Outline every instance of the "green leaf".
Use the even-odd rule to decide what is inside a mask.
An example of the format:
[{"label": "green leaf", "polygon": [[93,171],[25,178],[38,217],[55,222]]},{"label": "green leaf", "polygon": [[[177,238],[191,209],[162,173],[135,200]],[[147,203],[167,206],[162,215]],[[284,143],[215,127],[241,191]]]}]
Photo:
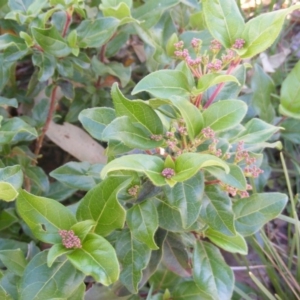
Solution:
[{"label": "green leaf", "polygon": [[23,174],[20,165],[15,165],[13,166],[9,166],[4,168],[0,168],[0,181],[8,182],[9,183],[17,190],[20,188],[21,188],[23,181]]},{"label": "green leaf", "polygon": [[211,295],[205,292],[206,291],[202,289],[193,281],[186,281],[178,283],[174,286],[174,290],[172,293],[172,299],[177,300],[198,300],[202,299],[209,300],[214,300],[217,298],[213,298],[213,295]]},{"label": "green leaf", "polygon": [[153,134],[159,135],[163,133],[163,127],[162,123],[160,119],[153,109],[148,104],[143,101],[139,100],[130,100],[124,97],[124,96],[119,89],[116,83],[112,86],[111,93],[112,97],[117,116],[127,116],[131,122],[141,124],[149,130]]},{"label": "green leaf", "polygon": [[154,204],[152,199],[148,199],[140,203],[135,205],[130,209],[127,212],[126,220],[134,238],[141,242],[146,244],[149,248],[154,250],[159,249],[155,242],[154,237],[155,232],[158,228],[158,217],[157,210]]},{"label": "green leaf", "polygon": [[252,118],[245,126],[245,130],[242,131],[238,136],[234,138],[231,142],[244,141],[244,143],[248,144],[252,144],[261,143],[267,141],[273,134],[277,132],[280,128],[269,124],[265,122],[262,120],[256,118]]},{"label": "green leaf", "polygon": [[300,119],[300,64],[300,60],[288,75],[284,81],[283,82],[281,87],[280,102],[280,111],[283,115],[287,112],[288,112],[287,116],[289,116],[293,117],[298,116],[297,119]]},{"label": "green leaf", "polygon": [[237,165],[228,163],[228,165],[230,169],[229,173],[225,173],[225,171],[217,167],[210,167],[206,168],[207,171],[215,177],[220,180],[224,183],[231,186],[236,188],[239,190],[246,190],[246,185],[247,183],[243,172],[241,168]]},{"label": "green leaf", "polygon": [[119,203],[117,197],[119,192],[126,187],[129,183],[131,179],[126,176],[113,176],[107,178],[87,193],[81,201],[77,210],[76,216],[80,220],[94,220],[95,222],[94,232],[100,235],[106,236],[111,232],[116,229],[123,228],[126,216],[126,212],[123,207]]},{"label": "green leaf", "polygon": [[282,124],[281,122],[281,126],[285,129],[281,132],[281,136],[290,141],[297,144],[300,144],[300,134],[299,130],[300,126],[300,120],[288,118]]},{"label": "green leaf", "polygon": [[23,50],[26,49],[26,46],[23,39],[17,36],[10,34],[3,34],[1,35],[0,36],[0,50],[4,50],[8,48],[9,47],[14,46],[18,48],[19,50]]},{"label": "green leaf", "polygon": [[285,194],[277,193],[265,193],[261,194],[254,194],[248,198],[244,198],[237,201],[233,204],[233,209],[235,216],[235,225],[238,232],[244,236],[252,235],[261,228],[264,224],[273,219],[277,217],[281,212],[285,206],[287,202],[287,197]]},{"label": "green leaf", "polygon": [[80,48],[88,48],[92,47],[99,48],[109,40],[112,36],[116,30],[119,24],[120,20],[110,17],[104,18],[98,18],[95,20],[83,20],[77,28],[78,42]]},{"label": "green leaf", "polygon": [[257,54],[262,52],[272,45],[278,36],[282,28],[282,26],[287,15],[293,11],[300,8],[300,5],[295,5],[288,8],[275,11],[263,14],[251,19],[250,21],[246,23],[244,30],[240,38],[243,38],[245,41],[245,50],[241,52],[241,58],[249,58],[254,56]]},{"label": "green leaf", "polygon": [[17,108],[18,107],[18,103],[16,98],[8,98],[0,96],[0,106],[9,106]]},{"label": "green leaf", "polygon": [[9,0],[8,3],[8,5],[13,12],[13,10],[20,11],[26,13],[28,8],[34,1],[35,0]]},{"label": "green leaf", "polygon": [[50,249],[47,256],[47,265],[50,269],[51,268],[55,260],[59,257],[68,253],[72,251],[74,249],[69,249],[65,248],[62,244],[54,244]]},{"label": "green leaf", "polygon": [[172,188],[165,185],[163,188],[166,198],[165,204],[177,209],[180,213],[182,221],[183,228],[189,228],[197,219],[199,215],[204,191],[204,178],[202,173],[199,173],[194,176],[188,180],[183,182],[178,183]]},{"label": "green leaf", "polygon": [[58,232],[61,229],[69,230],[71,226],[75,224],[76,220],[72,213],[70,212],[68,208],[54,200],[42,197],[38,197],[20,189],[20,193],[17,200],[17,208],[18,212],[22,218],[26,223],[32,231],[36,238],[47,243],[61,243],[61,238]]},{"label": "green leaf", "polygon": [[[79,222],[78,222],[71,227],[71,230],[73,230],[76,236],[77,235],[81,241],[83,241],[87,235],[96,224],[94,220],[88,219],[90,220],[86,220]],[[77,209],[78,211],[78,208]]]},{"label": "green leaf", "polygon": [[157,186],[161,186],[166,184],[165,179],[161,174],[164,168],[164,161],[160,158],[156,156],[145,155],[141,154],[134,154],[132,155],[123,156],[112,161],[105,165],[101,172],[101,178],[106,178],[107,174],[113,171],[124,170],[130,170],[143,173]]},{"label": "green leaf", "polygon": [[42,168],[35,166],[31,166],[26,168],[26,176],[30,179],[31,185],[31,192],[34,194],[40,194],[47,193],[49,189],[49,182],[48,177]]},{"label": "green leaf", "polygon": [[81,111],[78,117],[79,121],[82,123],[83,127],[87,130],[90,135],[96,139],[101,141],[103,140],[102,135],[103,130],[105,129],[107,125],[111,123],[115,118],[115,112],[112,108],[104,107],[96,107],[98,108],[93,108],[85,109]]},{"label": "green leaf", "polygon": [[211,87],[220,83],[230,82],[234,82],[240,85],[239,81],[238,80],[235,76],[230,75],[226,75],[215,73],[212,73],[204,75],[198,80],[197,89],[197,93],[200,93],[206,90]]},{"label": "green leaf", "polygon": [[235,226],[234,221],[235,218],[231,203],[231,199],[229,197],[225,192],[221,192],[217,187],[213,186],[208,186],[206,188],[204,197],[202,203],[200,214],[201,219],[203,219],[211,228],[228,236],[235,236],[236,234]]},{"label": "green leaf", "polygon": [[235,1],[221,0],[202,0],[203,10],[206,24],[212,36],[223,44],[223,46],[227,48],[231,48],[237,38],[241,38],[241,35],[245,26],[243,18]]},{"label": "green leaf", "polygon": [[141,243],[132,237],[131,233],[127,230],[123,230],[121,234],[118,238],[116,244],[116,249],[118,257],[122,265],[122,269],[120,277],[120,280],[131,293],[137,293],[138,289],[138,285],[142,278],[142,270],[145,269],[150,259],[151,251],[148,246],[143,243]]},{"label": "green leaf", "polygon": [[223,100],[210,105],[203,113],[204,123],[204,127],[209,127],[215,131],[218,132],[222,131],[226,131],[238,125],[243,119],[247,112],[247,106],[244,102],[237,100]]},{"label": "green leaf", "polygon": [[96,75],[105,77],[109,74],[114,76],[120,79],[120,83],[122,87],[125,87],[129,82],[131,78],[131,66],[127,67],[122,64],[117,62],[103,63],[95,56],[92,59],[92,69],[95,73]]},{"label": "green leaf", "polygon": [[226,251],[233,253],[238,253],[242,255],[247,255],[248,253],[248,247],[246,242],[244,238],[239,233],[235,236],[231,236],[225,235],[221,233],[210,228],[205,232],[205,236],[207,237],[215,244],[219,247]]},{"label": "green leaf", "polygon": [[36,0],[32,1],[29,2],[33,2],[28,6],[27,13],[29,15],[37,15],[44,7],[48,2],[48,0]]},{"label": "green leaf", "polygon": [[85,276],[74,268],[70,262],[64,257],[59,257],[53,264],[50,269],[47,265],[47,255],[48,251],[43,251],[36,255],[28,264],[21,279],[20,288],[20,300],[26,300],[30,299],[34,300],[55,299],[71,299],[69,298],[82,282]]},{"label": "green leaf", "polygon": [[[124,20],[125,18],[130,20],[132,19],[131,16],[130,8],[126,3],[122,2],[117,5],[119,6],[113,7],[106,7],[105,9],[104,5],[101,5],[100,3],[100,8],[101,8],[105,17],[113,17],[117,19],[125,21]],[[123,25],[123,22],[122,23]]]},{"label": "green leaf", "polygon": [[226,300],[230,300],[233,292],[234,284],[234,275],[232,270],[226,263],[223,258],[220,252],[216,247],[209,243],[204,241],[197,241],[193,256],[193,277],[196,283],[201,290],[209,295],[214,299],[219,299]]},{"label": "green leaf", "polygon": [[179,110],[185,122],[187,129],[187,131],[191,139],[195,138],[201,131],[203,127],[203,118],[201,113],[198,108],[191,103],[186,99],[175,95],[176,96],[173,96],[171,101],[174,106]]},{"label": "green leaf", "polygon": [[153,72],[148,75],[141,80],[135,87],[132,92],[133,95],[143,91],[149,92],[151,94],[155,97],[172,100],[175,95],[184,97],[188,97],[190,93],[191,88],[186,77],[183,72],[175,70],[158,70],[160,71]]},{"label": "green leaf", "polygon": [[10,227],[13,224],[19,221],[19,220],[17,217],[13,208],[9,208],[7,209],[3,209],[0,213],[0,231]]},{"label": "green leaf", "polygon": [[119,275],[120,269],[116,254],[114,249],[108,241],[102,237],[98,235],[94,234],[88,234],[86,238],[82,244],[82,248],[76,249],[71,253],[66,255],[68,258],[77,269],[81,271],[86,275],[90,275],[98,282],[106,286],[112,284],[118,279]]},{"label": "green leaf", "polygon": [[95,186],[95,185],[101,181],[99,174],[102,169],[103,165],[101,164],[91,164],[87,162],[70,162],[56,169],[50,173],[50,176],[72,188],[84,190],[89,190]]},{"label": "green leaf", "polygon": [[163,245],[163,258],[162,262],[169,270],[181,277],[191,277],[191,268],[189,262],[189,258],[184,244],[181,238],[176,234],[172,233],[168,233]]},{"label": "green leaf", "polygon": [[22,141],[31,141],[37,138],[38,136],[36,129],[28,124],[20,118],[16,117],[13,117],[3,122],[0,131],[0,144],[16,143]]},{"label": "green leaf", "polygon": [[159,218],[159,226],[164,229],[168,231],[175,232],[182,232],[184,231],[182,217],[178,208],[175,206],[170,205],[167,201],[157,198],[152,198],[158,201],[157,208],[157,210]]},{"label": "green leaf", "polygon": [[0,250],[0,259],[7,269],[19,276],[23,276],[23,273],[25,268],[27,264],[24,254],[20,249],[13,249],[15,250],[9,249],[11,250]]},{"label": "green leaf", "polygon": [[53,27],[46,28],[46,29],[34,27],[31,28],[32,34],[35,40],[42,49],[47,53],[56,57],[63,57],[68,56],[71,52],[71,50],[67,43],[62,37],[61,35],[56,28],[57,27],[51,26]]},{"label": "green leaf", "polygon": [[7,182],[0,182],[0,200],[3,200],[7,202],[13,201],[18,195],[18,193],[12,184],[11,184]]},{"label": "green leaf", "polygon": [[255,74],[252,78],[251,83],[251,88],[253,91],[252,104],[256,112],[260,118],[269,123],[273,123],[272,122],[275,116],[275,111],[273,105],[271,101],[271,95],[274,91],[275,88],[274,83],[271,77],[265,73],[263,69],[256,63],[254,67]]},{"label": "green leaf", "polygon": [[54,56],[47,53],[39,52],[34,52],[32,56],[32,58],[33,64],[39,67],[38,78],[39,81],[42,82],[46,81],[53,76],[57,62]]},{"label": "green leaf", "polygon": [[131,148],[146,149],[152,149],[160,146],[163,141],[157,141],[151,138],[152,134],[148,130],[147,128],[140,124],[134,125],[127,116],[122,116],[124,117],[119,117],[112,121],[104,130],[102,134],[103,140],[119,140],[125,145]]},{"label": "green leaf", "polygon": [[193,176],[201,169],[212,166],[218,166],[222,168],[227,172],[230,172],[229,166],[222,160],[213,155],[197,153],[184,153],[176,158],[175,163],[175,176],[172,177],[173,180],[181,182],[187,180]]},{"label": "green leaf", "polygon": [[5,300],[11,300],[20,299],[19,296],[19,291],[17,286],[19,285],[20,281],[20,277],[9,271],[5,271],[3,275],[0,272],[0,295],[4,294]]}]

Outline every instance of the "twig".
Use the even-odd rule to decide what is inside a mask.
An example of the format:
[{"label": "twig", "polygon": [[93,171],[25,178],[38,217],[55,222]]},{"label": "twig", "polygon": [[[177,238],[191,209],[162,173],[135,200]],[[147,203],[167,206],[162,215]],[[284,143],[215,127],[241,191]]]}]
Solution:
[{"label": "twig", "polygon": [[[48,129],[54,113],[56,105],[56,94],[58,86],[55,86],[52,91],[50,99],[50,105],[46,121],[41,134],[37,140],[37,141],[34,153],[36,157],[37,158],[40,152],[40,150],[42,146],[45,135]],[[33,161],[33,165],[35,165],[37,161],[35,161],[37,160]]]}]

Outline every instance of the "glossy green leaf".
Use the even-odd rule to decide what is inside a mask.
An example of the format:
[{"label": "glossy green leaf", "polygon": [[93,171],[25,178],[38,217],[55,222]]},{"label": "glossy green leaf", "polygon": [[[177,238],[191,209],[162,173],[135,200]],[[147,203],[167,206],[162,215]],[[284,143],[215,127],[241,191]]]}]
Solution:
[{"label": "glossy green leaf", "polygon": [[20,300],[25,300],[32,299],[36,300],[55,299],[69,299],[69,298],[82,282],[85,275],[75,269],[66,257],[59,257],[53,264],[50,269],[47,265],[47,255],[48,251],[43,251],[36,255],[28,264],[21,279],[20,288]]},{"label": "glossy green leaf", "polygon": [[191,268],[189,262],[189,258],[183,242],[180,236],[173,233],[168,233],[163,245],[163,257],[162,261],[165,266],[171,271],[181,277],[187,277],[191,276]]},{"label": "glossy green leaf", "polygon": [[158,227],[158,217],[157,210],[154,204],[152,199],[148,199],[135,205],[127,211],[126,221],[131,231],[134,238],[143,243],[144,243],[151,249],[157,250],[158,248],[156,244],[154,239],[154,235]]},{"label": "glossy green leaf", "polygon": [[26,13],[26,12],[28,8],[34,1],[35,0],[9,0],[8,3],[8,5],[11,9],[12,10],[20,11]]},{"label": "glossy green leaf", "polygon": [[82,248],[75,249],[72,253],[66,255],[68,258],[77,269],[81,271],[86,275],[92,276],[96,281],[101,283],[106,286],[112,284],[118,279],[119,275],[120,269],[116,254],[114,249],[109,242],[102,237],[98,235],[94,234],[88,234],[86,238],[82,244]]},{"label": "glossy green leaf", "polygon": [[183,182],[178,183],[172,188],[167,186],[163,187],[166,199],[165,204],[173,207],[177,209],[181,216],[183,228],[189,228],[197,219],[199,215],[204,191],[204,178],[202,173],[199,173],[194,176],[188,180]]},{"label": "glossy green leaf", "polygon": [[58,235],[58,230],[62,229],[69,230],[71,226],[75,224],[76,220],[73,214],[69,210],[68,208],[54,200],[42,197],[38,197],[20,189],[20,193],[17,200],[17,208],[18,212],[22,218],[26,223],[32,231],[35,236],[40,240],[49,243],[61,243],[61,238],[59,234]]},{"label": "glossy green leaf", "polygon": [[214,300],[217,298],[213,298],[213,295],[211,295],[204,290],[199,287],[194,281],[185,281],[179,283],[174,286],[174,291],[172,291],[172,299],[175,300],[198,300],[202,299],[209,300]]},{"label": "glossy green leaf", "polygon": [[54,56],[50,54],[41,52],[34,52],[32,58],[34,66],[35,65],[39,67],[38,77],[39,81],[43,82],[46,81],[54,75],[56,64],[56,60]]},{"label": "glossy green leaf", "polygon": [[14,117],[9,119],[2,122],[2,125],[0,131],[0,144],[16,143],[22,141],[31,141],[37,138],[38,134],[35,128],[31,126],[20,118],[16,117]]},{"label": "glossy green leaf", "polygon": [[88,132],[93,137],[98,140],[103,140],[102,135],[103,130],[105,129],[107,125],[111,123],[115,118],[115,112],[112,108],[104,107],[98,107],[96,108],[91,108],[85,109],[81,111],[78,117],[79,121],[81,122],[83,126]]},{"label": "glossy green leaf", "polygon": [[132,237],[131,233],[127,230],[123,230],[121,234],[118,238],[116,244],[116,249],[118,257],[122,265],[122,270],[120,276],[120,280],[131,293],[137,293],[138,289],[138,285],[142,278],[142,270],[145,269],[150,259],[151,251],[147,245],[138,241]]},{"label": "glossy green leaf", "polygon": [[24,254],[21,249],[13,249],[15,250],[9,249],[11,250],[0,250],[0,259],[7,269],[19,276],[22,276],[25,268],[27,264]]},{"label": "glossy green leaf", "polygon": [[237,165],[233,164],[228,164],[228,165],[230,169],[229,173],[226,173],[223,169],[216,167],[210,167],[206,168],[207,171],[215,177],[220,180],[224,183],[231,186],[236,188],[239,190],[246,190],[246,183],[247,183],[242,169]]},{"label": "glossy green leaf", "polygon": [[261,194],[254,194],[248,198],[244,198],[237,201],[233,204],[233,209],[235,216],[235,223],[236,229],[241,235],[246,236],[251,235],[260,229],[264,224],[278,216],[284,208],[288,200],[286,194],[276,193],[265,193]]},{"label": "glossy green leaf", "polygon": [[59,257],[68,253],[72,251],[74,249],[69,249],[65,248],[62,244],[55,244],[49,249],[47,257],[47,265],[50,269],[51,268],[55,260]]},{"label": "glossy green leaf", "polygon": [[185,153],[177,157],[175,161],[175,176],[171,177],[176,181],[180,181],[179,182],[187,180],[193,176],[201,169],[212,166],[218,166],[222,168],[227,172],[231,171],[230,170],[227,164],[222,160],[213,155],[197,153]]},{"label": "glossy green leaf", "polygon": [[21,166],[17,165],[13,165],[15,166],[9,166],[4,168],[0,168],[0,181],[8,182],[9,183],[13,185],[17,191],[20,187],[21,188],[23,181],[23,174],[21,168]]},{"label": "glossy green leaf", "polygon": [[20,277],[9,271],[7,271],[2,275],[0,272],[0,294],[1,296],[4,295],[4,299],[7,300],[12,300],[19,299],[19,291],[17,287],[18,284],[19,286],[20,281]]},{"label": "glossy green leaf", "polygon": [[119,6],[113,7],[103,7],[100,3],[100,8],[101,8],[105,17],[112,17],[116,18],[120,20],[124,20],[126,18],[130,18],[131,20],[131,15],[130,8],[126,3],[122,2],[117,5]]},{"label": "glossy green leaf", "polygon": [[16,189],[15,189],[13,185],[7,182],[0,182],[0,200],[3,200],[7,202],[13,201],[18,195],[18,193]]},{"label": "glossy green leaf", "polygon": [[247,106],[244,102],[237,100],[223,100],[210,105],[203,113],[204,123],[204,127],[209,127],[217,132],[225,131],[234,127],[238,125],[242,120],[246,114],[247,110]]},{"label": "glossy green leaf", "polygon": [[225,75],[217,73],[211,73],[203,76],[198,80],[197,89],[197,93],[203,92],[204,91],[211,87],[220,83],[227,82],[234,82],[240,85],[240,84],[236,77],[231,75]]},{"label": "glossy green leaf", "polygon": [[73,195],[77,190],[77,189],[70,188],[64,184],[60,182],[56,181],[51,183],[48,191],[45,195],[45,197],[50,198],[56,200],[60,202],[65,200]]},{"label": "glossy green leaf", "polygon": [[122,170],[130,170],[143,173],[156,185],[161,186],[166,184],[165,179],[161,174],[161,173],[164,168],[164,163],[162,159],[156,156],[145,155],[141,154],[132,154],[134,155],[129,155],[118,158],[112,161],[105,165],[101,172],[101,178],[106,178],[107,174],[113,171]]},{"label": "glossy green leaf", "polygon": [[271,124],[275,116],[275,111],[273,105],[271,101],[271,95],[274,91],[275,86],[273,81],[271,77],[267,74],[264,71],[257,63],[254,67],[255,76],[252,77],[251,83],[251,87],[253,92],[252,101],[252,105],[254,109],[261,119]]},{"label": "glossy green leaf", "polygon": [[32,34],[35,40],[38,44],[45,52],[55,56],[56,57],[64,57],[70,54],[71,50],[64,39],[63,39],[61,35],[53,25],[52,27],[46,28],[46,29],[34,27],[31,28]]},{"label": "glossy green leaf", "polygon": [[50,173],[50,176],[72,188],[84,190],[89,190],[95,186],[95,185],[101,181],[99,176],[101,169],[102,171],[103,165],[101,164],[91,164],[87,162],[70,162],[56,169]]},{"label": "glossy green leaf", "polygon": [[18,107],[18,103],[16,98],[8,98],[1,96],[0,97],[0,106],[9,106],[17,108]]},{"label": "glossy green leaf", "polygon": [[[48,2],[48,0],[35,0],[31,1],[31,0],[28,2],[33,2],[28,6],[27,13],[29,15],[36,15],[41,12],[41,11],[45,6]],[[24,1],[27,2],[26,0]]]},{"label": "glossy green leaf", "polygon": [[246,23],[244,30],[240,37],[245,40],[245,51],[241,51],[241,58],[248,58],[252,57],[261,52],[262,52],[272,45],[278,36],[282,28],[285,19],[288,14],[295,10],[300,8],[300,5],[294,5],[289,8],[285,9],[278,10],[263,14],[251,19],[250,21]]},{"label": "glossy green leaf", "polygon": [[207,242],[203,241],[197,241],[196,246],[194,250],[193,257],[193,277],[200,290],[210,295],[214,299],[230,300],[233,292],[234,282],[234,275],[232,270],[226,263],[221,254],[218,248]]},{"label": "glossy green leaf", "polygon": [[235,236],[231,236],[225,235],[221,233],[210,228],[205,232],[205,236],[207,237],[215,244],[219,247],[226,251],[233,253],[238,253],[242,255],[247,255],[248,253],[248,247],[244,237],[239,234]]},{"label": "glossy green leaf", "polygon": [[123,228],[126,216],[126,212],[123,208],[118,201],[117,197],[119,192],[129,184],[130,180],[127,176],[113,176],[107,178],[87,193],[81,201],[78,207],[76,215],[79,220],[95,220],[95,225],[93,232],[103,236],[107,235],[111,232],[116,229]]},{"label": "glossy green leaf", "polygon": [[300,119],[300,66],[300,62],[298,62],[283,82],[282,84],[280,98],[280,111],[281,113],[286,115],[287,116],[293,117],[298,116],[297,119]]},{"label": "glossy green leaf", "polygon": [[160,71],[153,72],[148,75],[141,80],[135,87],[132,92],[133,95],[139,93],[143,91],[149,92],[151,94],[155,97],[172,100],[174,95],[185,97],[189,96],[191,88],[186,77],[183,72],[175,70],[158,70]]},{"label": "glossy green leaf", "polygon": [[245,126],[245,130],[242,131],[238,136],[234,138],[231,142],[244,141],[244,143],[249,144],[261,143],[266,141],[271,138],[273,134],[277,132],[280,128],[267,123],[262,120],[256,118],[252,118]]},{"label": "glossy green leaf", "polygon": [[300,124],[300,120],[288,118],[282,124],[281,122],[281,126],[285,129],[281,131],[281,136],[290,141],[294,143],[300,144],[300,130],[299,132]]},{"label": "glossy green leaf", "polygon": [[111,17],[104,18],[98,18],[95,20],[83,20],[77,28],[77,31],[79,47],[84,48],[88,48],[93,47],[97,48],[100,47],[110,39],[116,30],[119,24],[119,20]]},{"label": "glossy green leaf", "polygon": [[173,96],[171,101],[174,106],[179,110],[185,122],[188,134],[192,139],[196,137],[200,132],[203,127],[203,118],[201,113],[198,108],[191,103],[186,99],[181,97]]},{"label": "glossy green leaf", "polygon": [[218,231],[228,236],[235,236],[236,234],[235,226],[234,222],[235,216],[232,207],[231,200],[228,195],[224,192],[220,191],[217,187],[213,186],[207,186],[205,192],[205,194],[203,199],[200,213],[200,217],[214,230]]},{"label": "glossy green leaf", "polygon": [[163,127],[162,123],[160,119],[152,108],[148,104],[143,101],[139,100],[130,100],[124,97],[124,96],[119,89],[116,83],[112,86],[111,93],[112,97],[117,116],[127,116],[131,122],[141,124],[149,130],[153,134],[159,135],[163,133]]},{"label": "glossy green leaf", "polygon": [[47,193],[49,189],[49,180],[47,175],[43,169],[39,167],[35,166],[31,166],[26,168],[26,176],[30,179],[31,185],[31,192],[34,194],[41,195],[39,194]]},{"label": "glossy green leaf", "polygon": [[167,200],[157,198],[153,198],[158,201],[157,206],[157,210],[159,218],[159,227],[172,232],[183,232],[184,230],[182,217],[179,210],[176,206],[173,206],[166,201]]},{"label": "glossy green leaf", "polygon": [[0,231],[10,227],[13,224],[19,221],[18,217],[16,216],[14,208],[10,208],[6,209],[3,209],[0,213]]},{"label": "glossy green leaf", "polygon": [[[94,220],[90,219],[88,220],[86,220],[78,222],[71,227],[71,230],[73,230],[76,236],[77,235],[81,241],[83,241],[89,232],[93,230],[92,229],[96,224],[96,222]],[[77,209],[78,211],[78,208]]]},{"label": "glossy green leaf", "polygon": [[156,141],[153,139],[151,139],[152,134],[142,125],[138,124],[134,125],[127,115],[122,117],[119,117],[112,121],[104,130],[102,134],[103,140],[118,140],[128,147],[132,148],[145,149],[152,149],[158,147],[162,144],[162,140],[160,141]]},{"label": "glossy green leaf", "polygon": [[243,18],[235,1],[221,0],[202,0],[203,10],[206,24],[212,36],[223,44],[226,48],[230,48],[234,43],[237,38],[241,38],[241,35],[245,26]]}]

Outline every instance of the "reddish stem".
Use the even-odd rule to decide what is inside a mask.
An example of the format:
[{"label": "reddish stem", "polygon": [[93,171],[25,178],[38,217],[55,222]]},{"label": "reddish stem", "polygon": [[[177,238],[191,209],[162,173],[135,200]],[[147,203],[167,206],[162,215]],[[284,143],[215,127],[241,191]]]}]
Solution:
[{"label": "reddish stem", "polygon": [[[224,87],[225,83],[226,82],[223,82],[219,84],[207,102],[205,103],[204,108],[205,109],[209,107],[215,99],[223,87]],[[241,60],[240,58],[235,61],[232,62],[229,67],[227,71],[226,70],[226,75],[228,75],[232,73],[234,69],[238,66]]]},{"label": "reddish stem", "polygon": [[[56,105],[56,94],[58,86],[55,86],[52,91],[50,101],[50,105],[46,121],[41,134],[37,140],[37,141],[34,153],[36,157],[37,158],[40,152],[40,150],[42,146],[45,135],[48,129],[54,113]],[[32,163],[36,164],[36,160]]]},{"label": "reddish stem", "polygon": [[65,37],[71,22],[72,17],[72,13],[71,15],[67,10],[66,12],[66,20],[62,33],[62,37]]}]

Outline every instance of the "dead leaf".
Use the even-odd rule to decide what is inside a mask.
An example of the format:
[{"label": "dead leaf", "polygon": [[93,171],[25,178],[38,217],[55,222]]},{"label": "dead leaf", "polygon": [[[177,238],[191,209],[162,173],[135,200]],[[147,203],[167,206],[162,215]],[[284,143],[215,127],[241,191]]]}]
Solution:
[{"label": "dead leaf", "polygon": [[52,121],[46,133],[47,137],[58,146],[76,158],[80,161],[86,161],[90,163],[107,163],[107,158],[105,155],[105,149],[100,145],[83,130],[75,125],[69,123],[65,123],[62,125],[57,124]]}]

